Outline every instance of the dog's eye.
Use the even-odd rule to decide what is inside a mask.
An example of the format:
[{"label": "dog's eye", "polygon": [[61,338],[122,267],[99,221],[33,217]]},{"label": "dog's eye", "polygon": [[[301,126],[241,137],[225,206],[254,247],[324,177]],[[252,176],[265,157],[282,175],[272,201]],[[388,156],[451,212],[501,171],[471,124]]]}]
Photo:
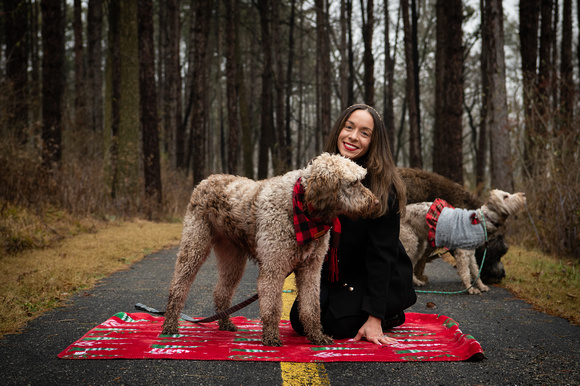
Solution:
[{"label": "dog's eye", "polygon": [[509,194],[508,196],[507,194],[503,196],[503,199],[506,200],[509,198]]}]

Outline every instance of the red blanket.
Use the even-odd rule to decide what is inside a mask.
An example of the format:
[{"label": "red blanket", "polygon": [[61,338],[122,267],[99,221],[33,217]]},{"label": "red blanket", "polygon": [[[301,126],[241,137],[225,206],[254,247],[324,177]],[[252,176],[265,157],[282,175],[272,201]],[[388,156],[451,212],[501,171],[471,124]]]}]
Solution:
[{"label": "red blanket", "polygon": [[354,342],[348,339],[336,340],[333,346],[315,346],[310,344],[306,338],[295,333],[287,321],[281,321],[280,325],[283,347],[268,347],[261,344],[261,326],[259,321],[238,317],[231,318],[240,330],[236,332],[218,331],[216,322],[200,325],[182,321],[179,335],[160,335],[164,318],[142,313],[118,313],[94,328],[57,356],[64,359],[158,359],[217,360],[281,361],[298,362],[381,361],[391,362],[408,361],[449,361],[482,360],[484,356],[480,344],[472,337],[461,332],[456,322],[445,316],[432,314],[406,313],[406,324],[389,331],[388,335],[399,340],[395,345],[381,346],[364,341]]}]

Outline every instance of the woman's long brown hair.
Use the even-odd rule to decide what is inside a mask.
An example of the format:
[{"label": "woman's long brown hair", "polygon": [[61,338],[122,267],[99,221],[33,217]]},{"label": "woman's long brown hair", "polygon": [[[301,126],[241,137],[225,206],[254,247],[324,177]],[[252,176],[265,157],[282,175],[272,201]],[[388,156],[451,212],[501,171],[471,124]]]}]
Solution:
[{"label": "woman's long brown hair", "polygon": [[344,110],[336,121],[328,137],[324,151],[331,153],[339,153],[338,144],[338,137],[345,124],[346,121],[355,110],[363,110],[369,112],[373,118],[374,127],[371,138],[370,147],[367,153],[356,162],[367,169],[367,174],[365,183],[372,192],[376,195],[380,202],[379,208],[377,209],[376,217],[384,215],[389,209],[389,200],[390,194],[394,194],[398,200],[398,212],[403,216],[406,204],[406,186],[398,172],[395,165],[386,129],[377,111],[370,106],[363,104],[355,104]]}]

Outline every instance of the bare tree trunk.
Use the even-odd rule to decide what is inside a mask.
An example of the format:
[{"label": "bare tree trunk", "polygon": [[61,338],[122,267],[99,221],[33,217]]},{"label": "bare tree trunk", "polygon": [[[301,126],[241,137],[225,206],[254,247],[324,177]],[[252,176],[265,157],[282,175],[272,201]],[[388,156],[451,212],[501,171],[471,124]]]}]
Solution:
[{"label": "bare tree trunk", "polygon": [[[300,168],[303,162],[302,157],[303,150],[304,124],[303,112],[305,104],[304,103],[304,60],[300,60],[298,70],[298,113],[297,122],[296,145],[296,151],[295,168]],[[304,26],[303,0],[299,0],[300,2],[298,13],[299,17],[299,23],[298,30],[304,30]],[[304,34],[301,33],[299,43],[298,52],[304,52]]]},{"label": "bare tree trunk", "polygon": [[486,25],[486,9],[485,0],[480,0],[481,42],[482,46],[480,60],[481,88],[482,100],[480,118],[480,126],[476,156],[476,186],[478,193],[484,189],[485,181],[485,172],[487,164],[488,144],[488,132],[486,123],[487,119],[487,107],[489,96],[489,87],[487,75],[487,66],[489,46],[488,39],[488,31]]},{"label": "bare tree trunk", "polygon": [[395,135],[394,110],[394,61],[391,55],[391,51],[389,35],[390,29],[389,4],[389,0],[384,0],[384,7],[385,31],[384,37],[385,41],[384,85],[383,87],[384,97],[384,109],[385,123],[389,140],[391,147],[391,151],[394,155]]},{"label": "bare tree trunk", "polygon": [[353,41],[352,34],[352,0],[347,0],[346,5],[347,26],[348,34],[348,86],[348,96],[346,106],[349,106],[355,103],[354,88],[354,79],[355,75],[354,60]]},{"label": "bare tree trunk", "polygon": [[350,105],[348,105],[348,60],[347,37],[347,17],[351,17],[346,14],[346,6],[347,0],[341,0],[340,5],[340,48],[339,46],[340,54],[340,63],[339,67],[340,79],[340,90],[341,110],[343,110]]},{"label": "bare tree trunk", "polygon": [[86,123],[85,82],[84,53],[83,30],[81,0],[74,0],[74,16],[73,20],[74,40],[74,71],[75,75],[74,82],[75,86],[74,88],[75,96],[74,100],[75,110],[74,128],[77,132],[85,127]]},{"label": "bare tree trunk", "polygon": [[433,171],[445,176],[458,183],[463,185],[463,137],[462,133],[463,93],[463,83],[462,79],[463,69],[462,18],[462,0],[450,0],[446,1],[438,0],[437,5],[437,36],[436,69],[436,125],[434,131]]},{"label": "bare tree trunk", "polygon": [[226,79],[229,133],[228,142],[228,154],[227,158],[228,164],[228,173],[237,175],[239,152],[239,147],[238,143],[239,133],[238,100],[237,85],[236,85],[238,65],[236,59],[236,41],[238,33],[236,21],[238,18],[238,0],[228,0],[226,16],[225,21],[226,57]]},{"label": "bare tree trunk", "polygon": [[416,0],[411,0],[411,30],[413,53],[414,88],[415,88],[415,102],[417,113],[417,129],[419,137],[419,141],[421,142],[422,135],[421,124],[420,83],[420,79],[419,75],[420,71],[418,47],[418,17]]},{"label": "bare tree trunk", "polygon": [[180,41],[180,8],[181,0],[167,0],[167,7],[166,11],[167,33],[166,37],[167,41],[165,56],[165,75],[166,79],[165,90],[165,128],[169,142],[169,157],[172,168],[181,168],[185,166],[184,143],[185,136],[180,113],[181,85],[179,45]]},{"label": "bare tree trunk", "polygon": [[208,125],[206,113],[208,109],[206,94],[209,87],[208,46],[212,5],[212,0],[194,1],[193,11],[195,15],[194,52],[194,60],[195,66],[193,79],[194,95],[192,113],[192,128],[188,142],[190,148],[187,165],[190,165],[189,160],[190,155],[193,159],[193,184],[196,185],[207,176],[207,166],[206,162],[207,148],[207,130]]},{"label": "bare tree trunk", "polygon": [[488,89],[487,118],[486,125],[489,129],[490,137],[491,169],[491,183],[492,187],[512,192],[514,188],[508,118],[507,113],[507,101],[505,75],[504,35],[503,22],[503,9],[501,0],[486,0],[486,17],[487,41],[489,49],[487,51],[487,67]]},{"label": "bare tree trunk", "polygon": [[525,117],[525,128],[526,130],[524,152],[524,165],[528,167],[533,158],[530,154],[530,148],[533,146],[532,141],[536,129],[537,119],[535,110],[536,106],[537,57],[538,45],[538,32],[540,8],[540,0],[532,0],[528,1],[520,1],[519,13],[520,19],[520,49],[522,64],[523,88],[524,113]]},{"label": "bare tree trunk", "polygon": [[21,144],[27,143],[27,134],[25,129],[28,125],[27,119],[28,113],[28,92],[27,67],[28,53],[27,55],[28,43],[26,38],[27,24],[27,1],[21,0],[5,0],[3,9],[5,17],[4,25],[5,29],[6,57],[6,77],[9,89],[8,105],[5,112],[7,119],[8,117],[7,125],[14,134],[17,141]]},{"label": "bare tree trunk", "polygon": [[296,7],[296,0],[291,0],[291,6],[289,26],[288,56],[288,60],[286,78],[286,91],[285,95],[286,99],[285,104],[285,129],[286,151],[284,155],[285,159],[285,164],[287,168],[290,168],[292,164],[291,128],[291,100],[293,80],[294,47],[294,35]]},{"label": "bare tree trunk", "polygon": [[140,144],[140,136],[139,73],[138,32],[137,19],[138,13],[137,0],[125,0],[120,3],[119,45],[120,53],[120,76],[122,80],[120,90],[120,104],[119,127],[117,135],[118,155],[116,169],[117,177],[115,190],[123,197],[137,197],[141,191],[141,186],[139,181],[141,173],[140,164],[141,157]]},{"label": "bare tree trunk", "polygon": [[94,151],[98,154],[102,154],[101,141],[103,130],[103,73],[102,69],[103,51],[102,45],[103,13],[103,5],[102,0],[89,0],[88,4],[87,27],[87,66],[88,88],[87,86],[88,127],[95,135],[96,142],[94,146]]},{"label": "bare tree trunk", "polygon": [[[188,34],[186,39],[187,43],[187,64],[188,70],[185,76],[184,101],[184,110],[181,124],[186,135],[193,130],[190,126],[192,109],[193,109],[194,90],[193,79],[194,78],[195,60],[195,13],[191,10],[188,15],[189,23],[189,27]],[[190,168],[191,154],[192,149],[189,145],[189,136],[184,141],[184,167],[187,171]],[[158,73],[159,84],[158,91],[160,94],[166,88],[163,86],[164,80],[163,74],[159,72],[163,65],[164,60],[159,60]],[[161,43],[159,45],[159,53],[166,51]],[[158,18],[161,20],[165,13],[160,10]],[[163,105],[163,101],[159,100],[159,105],[162,107],[160,111],[164,111]],[[161,35],[164,28],[161,28],[159,34]]]},{"label": "bare tree trunk", "polygon": [[373,107],[375,103],[374,96],[374,60],[372,50],[372,45],[374,25],[374,18],[373,14],[374,10],[374,5],[373,0],[367,0],[367,6],[365,11],[364,0],[360,0],[362,21],[362,30],[364,49],[363,57],[364,71],[364,99],[365,103]]},{"label": "bare tree trunk", "polygon": [[320,80],[319,78],[320,101],[320,127],[322,135],[322,143],[325,143],[331,128],[331,120],[330,115],[331,111],[331,78],[330,80],[331,73],[329,31],[329,27],[327,9],[327,0],[315,0],[316,16],[317,46]]},{"label": "bare tree trunk", "polygon": [[[214,77],[215,90],[217,106],[216,106],[219,130],[219,139],[216,140],[215,136],[210,134],[215,131],[211,129],[211,121],[207,118],[210,124],[209,145],[209,157],[208,161],[211,169],[216,164],[220,164],[220,170],[227,170],[226,150],[226,146],[224,118],[223,87],[221,87],[223,54],[222,51],[222,34],[220,21],[222,17],[221,1],[216,1],[215,6],[214,31],[215,35],[213,41],[216,43],[211,46],[215,48],[215,54],[210,54],[210,68],[214,68]],[[212,105],[210,100],[208,105]]]},{"label": "bare tree trunk", "polygon": [[62,24],[63,20],[60,0],[41,0],[42,22],[42,45],[43,49],[42,72],[42,112],[43,120],[42,139],[43,143],[42,156],[44,167],[50,170],[60,163],[62,154],[61,140],[62,136],[62,107],[64,91],[64,38]]},{"label": "bare tree trunk", "polygon": [[447,39],[447,26],[449,22],[447,18],[447,3],[443,0],[437,0],[436,5],[436,16],[437,18],[436,31],[435,84],[435,126],[433,130],[433,171],[442,174],[446,172],[445,163],[445,158],[448,154],[444,151],[446,138],[446,128],[444,122],[446,118],[446,104],[444,99],[445,91],[445,72],[447,68],[449,58],[447,55],[449,42]]},{"label": "bare tree trunk", "polygon": [[121,84],[122,80],[121,71],[120,25],[120,2],[114,1],[108,4],[108,22],[109,28],[108,32],[107,89],[106,97],[107,103],[110,109],[110,135],[105,136],[111,140],[108,144],[108,149],[110,160],[110,180],[109,182],[111,198],[115,199],[117,195],[117,183],[118,177],[117,173],[118,157],[119,152],[118,147],[118,139],[120,122],[121,106]]},{"label": "bare tree trunk", "polygon": [[[274,44],[273,46],[276,65],[275,89],[276,91],[275,106],[276,144],[275,148],[276,160],[274,169],[276,175],[284,173],[290,169],[290,165],[286,158],[287,151],[289,144],[286,140],[285,132],[284,105],[284,86],[285,80],[284,67],[282,61],[282,38],[280,28],[281,23],[279,10],[280,6],[279,1],[272,1],[272,15],[273,19],[272,26],[272,32]],[[289,78],[287,82],[292,82]]]},{"label": "bare tree trunk", "polygon": [[[31,64],[30,83],[30,102],[29,106],[31,110],[31,119],[35,129],[39,126],[38,123],[41,119],[41,80],[40,69],[41,65],[40,54],[40,40],[41,40],[39,32],[40,10],[40,5],[37,0],[30,5],[30,59]],[[30,131],[35,135],[37,135],[37,130]]]},{"label": "bare tree trunk", "polygon": [[261,106],[261,117],[258,168],[258,179],[265,179],[268,175],[269,155],[272,143],[272,133],[274,125],[273,117],[272,96],[272,78],[273,74],[271,38],[270,27],[270,19],[271,13],[270,8],[270,0],[258,0],[258,6],[260,14],[261,35],[261,39],[263,58],[262,81]]},{"label": "bare tree trunk", "polygon": [[572,53],[572,0],[564,0],[563,5],[563,18],[562,31],[561,54],[561,61],[560,110],[561,128],[568,130],[572,129],[572,124],[574,120],[574,94],[575,88],[573,76]]},{"label": "bare tree trunk", "polygon": [[160,213],[162,201],[162,187],[160,167],[160,159],[157,104],[157,94],[155,78],[155,58],[153,12],[153,0],[139,0],[138,7],[138,28],[140,99],[140,118],[142,134],[142,153],[144,170],[145,210],[149,219],[156,218]]},{"label": "bare tree trunk", "polygon": [[404,37],[405,45],[406,75],[406,98],[409,112],[410,148],[410,167],[422,168],[421,143],[418,122],[418,115],[415,94],[415,83],[413,57],[413,52],[411,31],[411,27],[409,19],[409,5],[408,0],[401,0],[405,39]]},{"label": "bare tree trunk", "polygon": [[[167,157],[169,154],[170,139],[169,136],[170,134],[166,128],[165,101],[166,92],[165,92],[167,80],[165,76],[165,67],[167,46],[167,28],[168,28],[166,19],[167,7],[166,0],[157,0],[157,12],[158,26],[157,41],[158,59],[157,72],[158,86],[157,90],[158,96],[158,109],[160,116],[160,123],[162,130],[162,149]],[[191,24],[193,25],[194,21],[192,16]],[[190,26],[190,33],[194,27]],[[188,90],[192,90],[191,86]]]},{"label": "bare tree trunk", "polygon": [[[237,77],[236,81],[237,85],[240,114],[240,120],[242,135],[243,169],[245,177],[252,178],[254,177],[254,164],[253,160],[254,148],[252,122],[250,115],[250,108],[249,99],[247,95],[246,83],[245,80],[246,74],[244,70],[243,62],[241,57],[240,42],[238,38],[236,38],[235,43],[236,44],[235,51],[237,66]],[[235,21],[236,26],[240,26],[239,13],[238,14]]]},{"label": "bare tree trunk", "polygon": [[[538,87],[538,108],[540,120],[536,126],[536,134],[542,136],[546,133],[549,126],[550,118],[550,102],[552,78],[552,46],[553,40],[552,33],[552,10],[553,0],[541,0],[541,21],[540,44],[539,72]],[[530,155],[535,158],[535,151]]]},{"label": "bare tree trunk", "polygon": [[[558,101],[559,93],[558,93],[560,84],[559,80],[558,67],[557,65],[558,61],[558,43],[557,45],[558,34],[557,34],[559,22],[559,4],[558,0],[553,0],[553,10],[552,17],[553,15],[552,32],[552,44],[551,42],[552,49],[551,53],[552,55],[551,64],[552,62],[551,72],[552,72],[551,76],[552,80],[550,84],[551,86],[551,103],[552,101],[550,108],[553,115],[558,111]],[[556,125],[555,115],[551,122]]]}]

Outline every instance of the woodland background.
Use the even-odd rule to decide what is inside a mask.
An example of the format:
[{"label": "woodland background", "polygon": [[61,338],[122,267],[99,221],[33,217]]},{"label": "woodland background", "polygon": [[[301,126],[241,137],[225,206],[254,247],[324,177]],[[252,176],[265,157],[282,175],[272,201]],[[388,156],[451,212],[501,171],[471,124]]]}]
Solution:
[{"label": "woodland background", "polygon": [[320,152],[326,136],[340,111],[355,102],[375,106],[388,128],[398,166],[422,168],[440,173],[482,195],[489,188],[527,192],[528,208],[512,231],[523,243],[557,255],[577,256],[580,244],[580,49],[580,0],[538,0],[501,2],[497,0],[283,0],[3,0],[0,21],[0,228],[3,254],[34,247],[35,239],[23,240],[14,224],[25,222],[22,212],[33,211],[42,218],[53,212],[61,216],[109,218],[138,216],[163,220],[181,218],[193,186],[210,173],[230,173],[261,179],[303,166]]}]

